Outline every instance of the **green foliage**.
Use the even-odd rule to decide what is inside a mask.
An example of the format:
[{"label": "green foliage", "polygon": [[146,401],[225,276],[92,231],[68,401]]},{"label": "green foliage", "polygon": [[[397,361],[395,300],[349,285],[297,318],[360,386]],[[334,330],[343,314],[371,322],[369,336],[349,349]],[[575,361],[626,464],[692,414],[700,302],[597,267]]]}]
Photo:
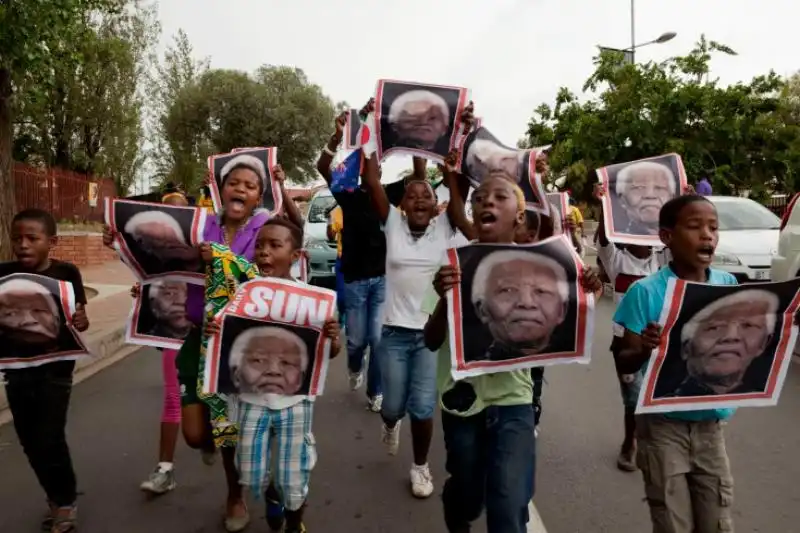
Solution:
[{"label": "green foliage", "polygon": [[[566,177],[566,185],[579,199],[587,200],[596,181],[595,168],[675,151],[682,157],[690,184],[708,176],[717,194],[737,194],[747,190],[756,199],[774,191],[796,191],[800,186],[796,170],[800,157],[798,122],[788,123],[787,95],[784,82],[772,72],[745,83],[723,86],[710,77],[710,62],[714,54],[736,55],[728,46],[702,38],[688,55],[669,59],[661,63],[626,64],[619,53],[604,51],[595,60],[596,69],[583,88],[592,98],[582,101],[565,87],[559,90],[553,107],[543,104],[536,109],[521,147],[554,143],[549,162],[553,176]],[[794,105],[795,118],[800,117],[800,105]]]},{"label": "green foliage", "polygon": [[163,118],[164,139],[171,148],[176,163],[180,161],[180,173],[174,168],[169,175],[190,189],[202,182],[206,157],[214,153],[225,152],[237,147],[258,146],[274,146],[278,148],[278,159],[292,182],[305,183],[315,176],[315,158],[320,147],[329,133],[337,109],[346,109],[346,103],[342,102],[334,106],[319,86],[310,82],[302,70],[284,66],[263,66],[252,74],[238,71],[221,69],[205,70],[190,83],[179,90]]}]

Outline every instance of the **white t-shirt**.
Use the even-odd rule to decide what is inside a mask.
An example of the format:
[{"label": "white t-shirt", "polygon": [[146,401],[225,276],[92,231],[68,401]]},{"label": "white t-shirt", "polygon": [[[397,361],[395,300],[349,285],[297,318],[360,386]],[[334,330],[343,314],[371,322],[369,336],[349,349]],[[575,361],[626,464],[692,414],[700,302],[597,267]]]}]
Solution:
[{"label": "white t-shirt", "polygon": [[612,242],[604,246],[598,244],[597,253],[609,278],[614,289],[614,301],[617,305],[631,284],[641,278],[656,272],[665,264],[665,255],[660,251],[654,250],[648,258],[642,259],[636,257],[626,250],[620,250]]},{"label": "white t-shirt", "polygon": [[441,264],[444,255],[456,233],[451,225],[446,212],[439,215],[431,221],[424,235],[416,239],[412,237],[406,219],[397,208],[391,207],[384,228],[387,247],[385,280],[386,286],[383,324],[418,330],[423,329],[428,317],[421,309],[424,296]]}]

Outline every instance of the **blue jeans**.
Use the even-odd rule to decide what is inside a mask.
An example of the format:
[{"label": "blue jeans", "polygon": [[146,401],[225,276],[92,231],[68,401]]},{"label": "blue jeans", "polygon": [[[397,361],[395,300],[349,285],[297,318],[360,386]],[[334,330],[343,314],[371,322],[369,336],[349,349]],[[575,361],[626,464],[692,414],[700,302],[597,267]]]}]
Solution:
[{"label": "blue jeans", "polygon": [[403,418],[407,412],[412,420],[427,420],[432,418],[435,410],[437,399],[436,379],[437,365],[436,355],[424,346],[424,331],[384,325],[378,353],[380,364],[384,397],[381,415],[388,422],[395,422]]},{"label": "blue jeans", "polygon": [[365,361],[365,350],[369,345],[371,357],[367,373],[367,395],[372,398],[381,393],[381,373],[377,353],[381,335],[382,312],[385,296],[385,278],[381,276],[352,282],[345,284],[345,309],[347,325],[347,339],[348,367],[350,371],[354,373],[362,371]]},{"label": "blue jeans", "polygon": [[532,496],[535,467],[534,413],[531,404],[511,406],[490,406],[480,413],[466,418],[443,412],[442,419],[446,450],[446,469],[450,476],[444,484],[443,497],[445,521],[449,532],[466,531],[470,523],[479,517],[485,504],[487,511],[487,533],[526,533],[528,518],[528,504]]},{"label": "blue jeans", "polygon": [[345,295],[345,286],[344,277],[341,268],[341,256],[338,256],[335,263],[336,276],[335,281],[335,286],[337,297],[337,310],[339,314],[339,321],[340,327],[344,327],[346,318],[345,305],[346,300]]}]

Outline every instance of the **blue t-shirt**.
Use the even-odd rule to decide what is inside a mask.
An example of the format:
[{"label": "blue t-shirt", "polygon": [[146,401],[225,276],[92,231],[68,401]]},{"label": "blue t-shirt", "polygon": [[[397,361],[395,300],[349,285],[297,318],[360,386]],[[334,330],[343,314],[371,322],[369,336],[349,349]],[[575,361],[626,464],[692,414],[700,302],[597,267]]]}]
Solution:
[{"label": "blue t-shirt", "polygon": [[[628,290],[618,305],[613,318],[614,322],[636,334],[640,334],[648,324],[654,322],[658,324],[664,304],[666,292],[669,279],[677,277],[673,270],[668,265],[663,267],[657,272],[635,282]],[[706,410],[664,413],[669,418],[692,421],[723,420],[730,418],[736,409],[714,409]],[[711,268],[708,275],[708,284],[717,285],[738,285],[736,278],[731,273]]]}]

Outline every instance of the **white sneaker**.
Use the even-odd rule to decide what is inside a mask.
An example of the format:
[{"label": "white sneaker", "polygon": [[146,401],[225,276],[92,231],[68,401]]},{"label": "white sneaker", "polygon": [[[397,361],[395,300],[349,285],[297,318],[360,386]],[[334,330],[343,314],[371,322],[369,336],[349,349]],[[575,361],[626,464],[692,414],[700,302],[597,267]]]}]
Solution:
[{"label": "white sneaker", "polygon": [[368,399],[368,404],[367,409],[375,413],[380,413],[382,406],[383,397],[382,393]]},{"label": "white sneaker", "polygon": [[397,455],[399,447],[400,431],[401,422],[399,419],[393,428],[387,427],[385,423],[382,426],[382,443],[387,446],[388,454],[393,456]]},{"label": "white sneaker", "polygon": [[363,384],[364,380],[364,376],[363,371],[359,372],[351,372],[349,376],[349,381],[352,392],[358,390]]},{"label": "white sneaker", "polygon": [[164,494],[175,489],[176,485],[173,469],[165,470],[158,468],[150,475],[150,477],[140,485],[141,490],[158,495]]},{"label": "white sneaker", "polygon": [[413,464],[410,472],[411,488],[413,496],[420,498],[427,498],[433,493],[434,487],[428,464],[420,465]]}]

